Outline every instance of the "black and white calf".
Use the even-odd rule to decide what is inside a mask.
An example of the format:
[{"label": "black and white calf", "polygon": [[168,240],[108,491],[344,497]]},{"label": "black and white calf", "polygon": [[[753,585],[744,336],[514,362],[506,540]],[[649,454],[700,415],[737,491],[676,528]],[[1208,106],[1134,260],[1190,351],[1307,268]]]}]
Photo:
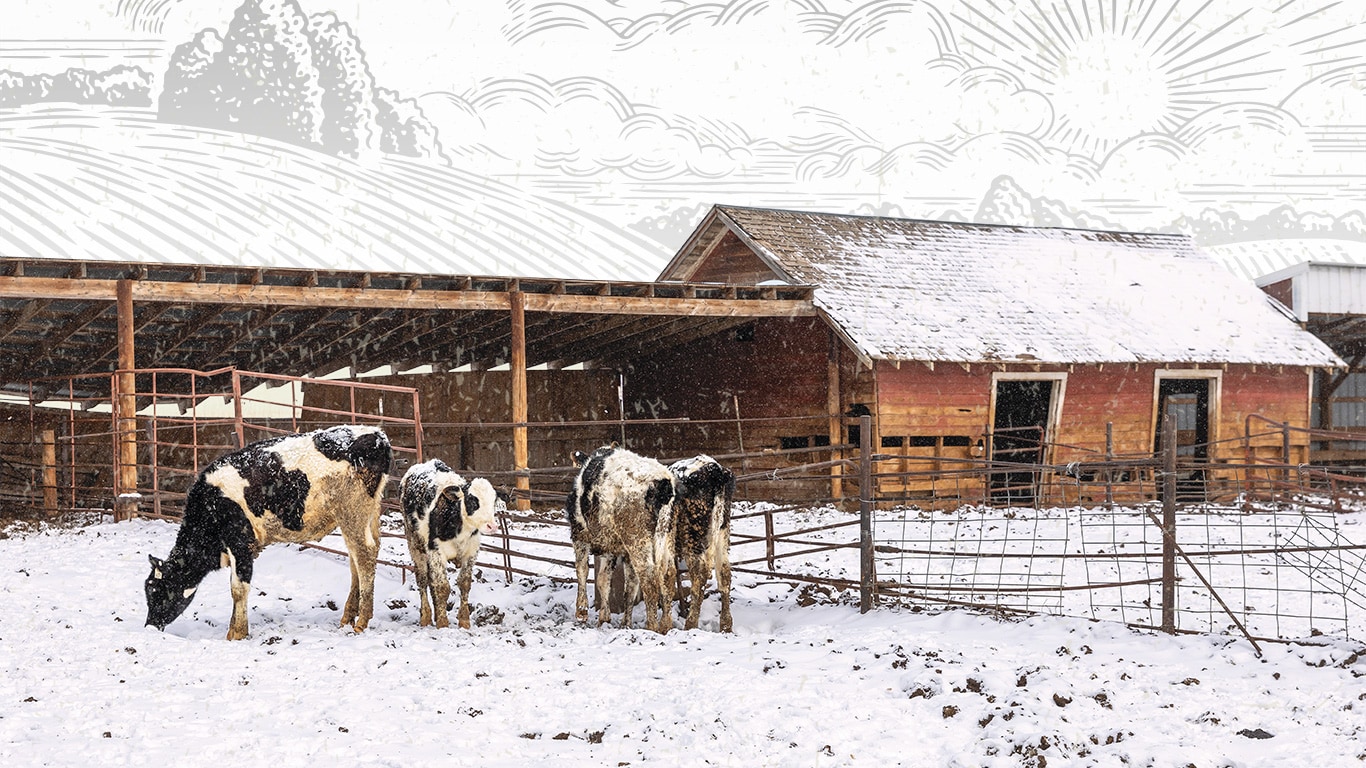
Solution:
[{"label": "black and white calf", "polygon": [[[623,556],[637,577],[645,600],[646,628],[663,633],[673,626],[669,609],[675,573],[674,554],[673,476],[660,462],[612,445],[596,449],[591,455],[575,451],[574,462],[580,469],[566,503],[566,514],[570,524],[578,584],[576,600],[576,620],[588,620],[587,583],[589,553],[603,556],[596,573],[596,593],[599,604],[599,624],[610,623],[610,609],[606,595],[611,569],[602,565]],[[624,623],[629,627],[631,609],[628,605]]]},{"label": "black and white calf", "polygon": [[722,632],[732,632],[731,597],[731,572],[729,553],[731,505],[735,489],[734,474],[709,456],[700,455],[693,458],[678,461],[668,466],[675,480],[676,555],[685,562],[690,584],[690,598],[685,628],[693,629],[698,626],[703,595],[711,573],[714,569],[720,594],[721,605],[719,627]]},{"label": "black and white calf", "polygon": [[487,479],[477,478],[468,483],[441,460],[432,460],[410,467],[401,480],[400,491],[406,539],[414,566],[421,603],[419,624],[426,627],[434,622],[438,628],[449,626],[446,603],[450,593],[450,584],[446,569],[447,561],[456,561],[459,567],[458,584],[460,590],[459,627],[468,629],[470,625],[469,595],[473,566],[480,544],[480,536],[496,533],[495,510],[498,499],[494,488]]},{"label": "black and white calf", "polygon": [[230,566],[233,610],[227,634],[229,641],[248,636],[247,601],[255,556],[268,544],[279,542],[301,543],[320,539],[340,527],[350,557],[351,587],[341,622],[363,632],[373,614],[373,588],[379,545],[380,504],[392,460],[390,441],[381,429],[363,426],[339,426],[303,434],[283,436],[257,442],[213,461],[201,471],[188,493],[183,521],[171,552],[164,561],[149,555],[152,569],[145,583],[148,612],[146,623],[162,630],[186,610],[206,574],[223,566]]}]

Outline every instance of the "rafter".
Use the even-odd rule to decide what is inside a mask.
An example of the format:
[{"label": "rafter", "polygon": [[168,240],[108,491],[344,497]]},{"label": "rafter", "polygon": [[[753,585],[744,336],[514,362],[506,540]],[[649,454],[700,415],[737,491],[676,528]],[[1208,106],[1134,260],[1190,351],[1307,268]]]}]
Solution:
[{"label": "rafter", "polygon": [[3,327],[0,327],[0,341],[6,339],[25,323],[48,308],[53,301],[45,299],[28,300],[20,310],[11,313],[5,320]]},{"label": "rafter", "polygon": [[[661,334],[655,342],[655,348],[674,348],[721,333],[749,322],[748,318],[722,318],[706,321],[691,327],[680,327],[675,332]],[[644,350],[638,349],[628,353],[624,348],[616,353],[600,358],[597,362],[604,367],[617,367],[633,359],[640,357]]]},{"label": "rafter", "polygon": [[29,355],[15,360],[0,369],[0,380],[9,380],[15,373],[30,367],[35,360],[49,360],[53,358],[53,351],[67,342],[70,338],[84,329],[100,315],[113,308],[112,304],[100,302],[91,305],[71,318],[57,331],[46,336],[44,342]]}]

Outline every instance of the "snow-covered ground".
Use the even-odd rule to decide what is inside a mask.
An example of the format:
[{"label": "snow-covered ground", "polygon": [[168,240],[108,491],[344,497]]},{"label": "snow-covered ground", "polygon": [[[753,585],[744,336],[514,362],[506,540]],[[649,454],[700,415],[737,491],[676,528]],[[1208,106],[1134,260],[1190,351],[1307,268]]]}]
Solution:
[{"label": "snow-covered ground", "polygon": [[[734,635],[716,634],[716,600],[708,599],[702,630],[655,635],[638,630],[573,626],[573,589],[541,578],[506,583],[501,573],[484,567],[473,588],[476,624],[472,630],[418,628],[415,587],[391,567],[378,571],[375,621],[359,636],[337,626],[349,576],[341,557],[287,545],[273,545],[256,561],[248,641],[224,641],[231,604],[225,570],[209,575],[190,610],[162,633],[143,626],[147,554],[166,555],[177,531],[173,523],[139,521],[70,528],[14,528],[0,543],[0,765],[414,765],[1051,766],[1347,766],[1366,759],[1366,652],[1349,642],[1326,638],[1321,646],[1266,644],[1260,660],[1246,641],[1231,637],[1169,636],[1131,630],[1118,623],[1043,617],[1010,622],[961,611],[937,613],[883,608],[862,616],[847,598],[803,607],[811,591],[737,577]],[[840,569],[850,551],[815,556],[802,567]],[[817,521],[804,513],[782,513],[781,531]],[[404,560],[399,541],[385,555]]]}]

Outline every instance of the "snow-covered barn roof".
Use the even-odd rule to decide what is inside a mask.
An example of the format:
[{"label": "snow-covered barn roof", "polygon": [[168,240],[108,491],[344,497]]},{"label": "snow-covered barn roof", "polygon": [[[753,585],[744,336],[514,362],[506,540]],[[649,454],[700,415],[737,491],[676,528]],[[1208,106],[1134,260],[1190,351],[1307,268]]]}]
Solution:
[{"label": "snow-covered barn roof", "polygon": [[754,276],[765,268],[778,280],[815,285],[814,301],[861,355],[870,359],[961,362],[1118,363],[1233,363],[1342,366],[1330,349],[1287,317],[1250,281],[1240,279],[1198,249],[1184,236],[972,224],[721,206],[712,209],[662,274],[660,280],[728,280],[727,273]]}]

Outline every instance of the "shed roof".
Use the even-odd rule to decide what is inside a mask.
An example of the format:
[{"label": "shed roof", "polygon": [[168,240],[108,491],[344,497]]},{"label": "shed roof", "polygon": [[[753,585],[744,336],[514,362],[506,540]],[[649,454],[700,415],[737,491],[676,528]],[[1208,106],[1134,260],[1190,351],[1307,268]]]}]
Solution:
[{"label": "shed roof", "polygon": [[782,281],[815,285],[814,301],[861,355],[870,359],[961,362],[1124,363],[1234,363],[1339,366],[1343,363],[1330,349],[1287,317],[1250,281],[1240,279],[1194,247],[1188,236],[986,225],[724,206],[714,206],[661,276],[661,280],[692,279],[731,232]]}]

